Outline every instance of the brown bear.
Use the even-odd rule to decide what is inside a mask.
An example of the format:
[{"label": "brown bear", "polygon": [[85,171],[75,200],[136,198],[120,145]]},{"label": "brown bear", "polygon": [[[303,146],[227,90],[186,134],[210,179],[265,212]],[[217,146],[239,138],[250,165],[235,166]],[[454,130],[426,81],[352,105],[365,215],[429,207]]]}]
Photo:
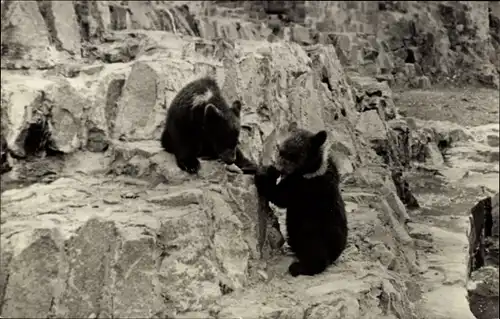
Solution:
[{"label": "brown bear", "polygon": [[199,158],[210,160],[219,159],[229,165],[233,163],[241,169],[244,174],[254,174],[256,170],[256,165],[244,156],[238,145],[239,141],[241,102],[236,99],[230,107],[222,96],[219,86],[213,78],[203,77],[189,83],[181,89],[173,99],[167,112],[165,126],[161,138],[161,145],[166,151],[175,155],[177,165],[180,169],[192,174],[198,173],[200,166]]}]

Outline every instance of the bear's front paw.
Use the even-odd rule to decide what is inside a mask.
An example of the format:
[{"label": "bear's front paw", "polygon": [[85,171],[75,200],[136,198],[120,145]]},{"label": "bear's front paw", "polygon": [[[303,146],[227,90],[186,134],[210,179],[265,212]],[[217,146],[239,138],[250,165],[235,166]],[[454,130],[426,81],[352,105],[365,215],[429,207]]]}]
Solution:
[{"label": "bear's front paw", "polygon": [[267,170],[268,166],[258,166],[255,173],[256,176],[262,177],[267,175]]},{"label": "bear's front paw", "polygon": [[273,180],[277,180],[279,178],[280,174],[280,173],[276,168],[275,166],[269,165],[271,166],[267,166],[266,170],[266,174],[268,177],[269,178]]},{"label": "bear's front paw", "polygon": [[302,274],[302,266],[298,261],[291,263],[288,269],[289,274],[294,277],[296,277]]},{"label": "bear's front paw", "polygon": [[271,181],[276,181],[280,175],[279,171],[273,166],[271,165],[267,165],[269,166],[262,166],[258,167],[256,172],[255,175],[260,177],[261,179],[265,179]]},{"label": "bear's front paw", "polygon": [[177,160],[177,163],[180,169],[190,174],[197,174],[199,171],[201,167],[200,161],[196,158],[193,158],[189,159]]},{"label": "bear's front paw", "polygon": [[279,176],[279,172],[272,166],[261,166],[256,169],[255,175],[255,179],[256,183],[261,185],[266,184],[272,184],[274,185]]}]

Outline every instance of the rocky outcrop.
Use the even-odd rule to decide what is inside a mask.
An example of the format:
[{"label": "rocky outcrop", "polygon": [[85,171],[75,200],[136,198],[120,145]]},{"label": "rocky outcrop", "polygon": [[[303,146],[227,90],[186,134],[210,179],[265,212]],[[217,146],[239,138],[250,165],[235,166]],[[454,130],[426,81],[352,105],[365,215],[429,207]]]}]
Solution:
[{"label": "rocky outcrop", "polygon": [[485,198],[478,203],[471,209],[470,220],[469,243],[468,274],[468,282],[467,284],[470,307],[476,318],[482,319],[499,317],[499,303],[500,299],[499,286],[499,221],[499,192],[494,196]]},{"label": "rocky outcrop", "polygon": [[3,135],[1,135],[0,138],[1,138],[0,145],[0,174],[7,172],[11,169],[10,165],[8,161],[8,150],[7,143]]},{"label": "rocky outcrop", "polygon": [[74,178],[60,178],[48,185],[36,184],[26,189],[6,191],[2,195],[2,275],[2,317],[87,317],[91,316],[146,317],[163,317],[169,313],[208,310],[215,300],[225,294],[241,288],[258,279],[264,263],[258,262],[263,250],[259,250],[255,193],[250,178],[233,177],[231,181],[208,184],[204,181],[185,183],[177,187],[147,189],[147,184],[125,180],[120,182],[82,176]]},{"label": "rocky outcrop", "polygon": [[498,88],[498,70],[500,48],[498,38],[500,7],[497,2],[471,2],[463,1],[459,3],[450,1],[434,2],[424,2],[410,1],[403,2],[385,1],[372,2],[364,1],[351,2],[334,1],[318,4],[311,2],[302,2],[291,8],[284,3],[272,12],[260,9],[266,13],[265,19],[272,15],[279,15],[281,26],[289,24],[283,28],[291,30],[280,32],[285,38],[288,33],[291,40],[303,44],[320,43],[333,44],[344,66],[350,70],[375,77],[382,81],[387,81],[398,86],[427,89],[435,82],[475,83]]},{"label": "rocky outcrop", "polygon": [[[422,318],[418,305],[422,257],[414,250],[417,236],[425,237],[425,226],[409,235],[410,209],[420,208],[407,179],[408,169],[422,163],[435,168],[446,164],[446,150],[472,137],[474,130],[445,127],[401,118],[392,98],[391,84],[425,87],[442,76],[451,76],[461,57],[474,56],[472,64],[486,61],[469,50],[470,41],[483,40],[484,21],[465,15],[463,30],[477,29],[477,34],[460,40],[467,49],[443,57],[446,50],[437,45],[456,35],[441,34],[428,48],[410,44],[409,51],[387,45],[416,40],[442,26],[435,4],[401,4],[381,1],[376,9],[368,2],[320,4],[316,9],[306,2],[258,2],[218,1],[214,2],[122,1],[2,1],[2,165],[7,162],[13,168],[2,176],[2,271],[0,277],[0,316],[5,317],[87,317],[266,318],[273,317]],[[251,179],[219,163],[203,161],[199,177],[180,173],[172,156],[161,149],[158,141],[170,100],[188,82],[203,75],[215,77],[229,101],[237,97],[243,101],[241,142],[244,153],[255,161],[272,162],[275,142],[282,129],[292,120],[311,130],[328,129],[333,146],[332,151],[340,170],[342,192],[349,215],[349,246],[339,262],[319,277],[290,279],[285,272],[290,260],[284,240],[283,212],[258,200]],[[460,268],[443,280],[462,293]],[[423,22],[415,38],[406,39],[413,19]],[[458,257],[463,252],[452,240],[439,237]],[[407,24],[393,40],[385,30]],[[377,27],[377,39],[370,28],[387,18],[390,24]],[[482,7],[470,6],[469,14],[482,16]],[[5,180],[24,188],[4,190]],[[487,143],[493,148],[499,137],[492,134]],[[498,154],[489,148],[485,154],[493,161]],[[464,8],[456,4],[452,14],[461,15]],[[444,290],[434,289],[427,303]],[[446,65],[447,70],[432,71],[435,65]],[[416,9],[431,13],[413,17]],[[413,51],[414,59],[402,56]]]},{"label": "rocky outcrop", "polygon": [[[2,4],[2,67],[17,69],[32,66],[43,68],[53,68],[59,56],[67,56],[77,59],[83,57],[96,58],[95,41],[104,40],[109,32],[119,30],[165,30],[181,35],[198,36],[207,39],[223,38],[235,40],[265,40],[284,39],[307,45],[319,43],[334,45],[341,62],[348,70],[377,78],[390,84],[405,87],[427,88],[436,83],[477,83],[481,85],[498,88],[500,45],[498,34],[500,15],[500,5],[493,1],[470,2],[466,1],[422,2],[364,1],[352,2],[332,1],[319,4],[302,1],[203,1],[153,1],[145,2],[101,1],[97,2],[77,1],[70,2],[48,1],[41,3],[26,1],[22,4],[16,1],[6,0]],[[108,53],[97,54],[97,58],[114,61],[135,55],[134,47],[125,48],[121,45],[110,44]],[[30,24],[22,23],[29,18]]]},{"label": "rocky outcrop", "polygon": [[[369,318],[375,313],[379,316],[418,318],[418,312],[405,288],[412,275],[418,272],[418,261],[405,225],[409,217],[400,199],[389,168],[400,164],[390,162],[384,167],[384,159],[377,155],[368,139],[371,131],[356,130],[360,112],[334,48],[318,45],[303,47],[295,43],[252,41],[207,40],[151,31],[117,31],[106,35],[107,43],[96,43],[96,55],[109,57],[92,65],[60,59],[50,70],[3,70],[2,78],[2,124],[14,169],[1,177],[20,178],[33,170],[23,158],[28,158],[35,163],[51,162],[52,166],[38,167],[39,183],[20,189],[13,189],[2,192],[2,244],[1,315],[7,317],[59,316],[74,317],[187,317],[263,317],[292,310],[311,318],[345,311],[347,318]],[[162,151],[158,142],[169,101],[182,86],[201,75],[214,75],[228,99],[240,98],[243,102],[241,142],[243,151],[254,160],[272,161],[272,148],[282,128],[292,120],[311,130],[326,128],[332,136],[332,150],[342,173],[344,194],[350,213],[351,236],[350,245],[342,261],[320,277],[299,279],[299,284],[289,282],[282,265],[291,258],[278,252],[284,241],[275,215],[282,216],[257,200],[251,177],[233,173],[216,162],[203,162],[199,177],[188,176],[179,171],[172,156]],[[249,305],[235,299],[239,294],[254,293],[258,287],[269,287],[252,311],[251,298],[242,297]],[[344,279],[334,291],[323,282]],[[282,301],[264,306],[265,300],[276,300],[276,294],[286,294]],[[387,134],[386,116],[381,116],[381,137]],[[304,292],[308,299],[299,306],[295,302]],[[24,43],[25,48],[37,53],[40,48]],[[12,9],[31,3],[10,3]]]}]

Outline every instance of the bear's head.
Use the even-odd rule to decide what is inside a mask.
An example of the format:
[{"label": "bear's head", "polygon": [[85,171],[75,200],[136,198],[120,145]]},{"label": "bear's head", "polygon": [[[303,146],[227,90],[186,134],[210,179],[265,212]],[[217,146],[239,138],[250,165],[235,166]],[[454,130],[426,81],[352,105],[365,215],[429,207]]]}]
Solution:
[{"label": "bear's head", "polygon": [[239,100],[235,100],[229,108],[218,108],[212,104],[208,104],[205,109],[205,115],[204,122],[205,130],[210,136],[210,142],[214,151],[218,154],[219,158],[225,163],[229,165],[234,163],[236,158],[236,149],[238,144],[240,129],[240,123],[241,103]]},{"label": "bear's head", "polygon": [[295,123],[292,123],[286,138],[278,142],[277,146],[276,167],[279,172],[284,175],[297,174],[306,176],[318,171],[325,164],[325,156],[328,152],[324,147],[327,137],[327,132],[323,130],[315,133],[303,129],[299,129]]}]

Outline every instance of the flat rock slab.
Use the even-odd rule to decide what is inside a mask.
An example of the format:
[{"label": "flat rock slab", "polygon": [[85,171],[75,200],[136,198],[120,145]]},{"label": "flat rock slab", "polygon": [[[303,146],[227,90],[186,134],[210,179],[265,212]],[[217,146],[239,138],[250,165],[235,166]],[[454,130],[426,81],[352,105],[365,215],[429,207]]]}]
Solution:
[{"label": "flat rock slab", "polygon": [[423,295],[421,306],[425,311],[427,315],[432,315],[432,318],[441,319],[449,318],[466,319],[473,319],[475,318],[469,308],[465,286],[467,266],[464,261],[464,257],[467,246],[467,239],[465,232],[468,219],[464,216],[460,218],[463,232],[459,233],[426,224],[411,224],[413,229],[411,234],[416,237],[420,234],[425,234],[426,238],[432,238],[432,246],[435,250],[426,252],[426,265],[423,277],[425,283],[423,286]]}]

